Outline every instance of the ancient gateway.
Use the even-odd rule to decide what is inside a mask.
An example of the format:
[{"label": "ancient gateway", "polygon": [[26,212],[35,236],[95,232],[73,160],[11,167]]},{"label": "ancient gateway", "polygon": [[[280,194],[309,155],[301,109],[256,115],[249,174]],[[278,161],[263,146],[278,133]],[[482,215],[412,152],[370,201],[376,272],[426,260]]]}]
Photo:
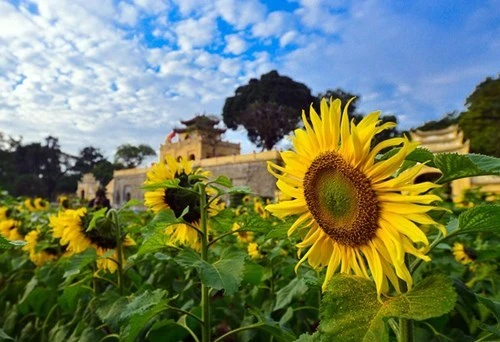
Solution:
[{"label": "ancient gateway", "polygon": [[[240,154],[240,145],[222,140],[221,135],[226,130],[215,127],[220,121],[214,116],[201,115],[185,121],[181,121],[184,127],[175,129],[160,146],[159,153],[159,160],[163,161],[166,154],[191,159],[195,165],[211,172],[214,177],[224,175],[230,178],[234,185],[245,185],[250,187],[255,194],[264,197],[275,198],[279,195],[275,183],[276,179],[268,173],[266,167],[268,161],[279,162],[281,158],[279,152],[275,150],[260,153]],[[107,193],[112,205],[117,208],[131,199],[142,200],[144,192],[141,188],[149,168],[136,168],[115,171],[113,180],[107,185]],[[411,140],[420,142],[422,147],[426,148],[433,152],[454,152],[464,154],[469,152],[469,142],[464,140],[462,133],[456,124],[441,130],[411,132]],[[483,191],[500,193],[500,177],[487,176],[456,180],[452,182],[449,191],[450,198],[457,202],[461,201],[463,191],[472,187],[480,187]],[[91,174],[86,174],[78,184],[77,195],[82,198],[92,200],[99,185]],[[416,181],[423,181],[439,177],[439,170],[426,167],[422,171]]]},{"label": "ancient gateway", "polygon": [[[226,130],[215,127],[220,121],[215,117],[202,115],[181,122],[185,127],[175,129],[160,146],[159,153],[159,160],[162,161],[167,154],[192,160],[194,165],[210,171],[214,177],[224,175],[230,178],[235,186],[243,185],[249,186],[256,195],[272,198],[276,197],[275,178],[268,173],[266,167],[268,161],[276,162],[280,160],[279,152],[274,150],[265,152],[245,154],[240,154],[240,145],[222,140],[221,135]],[[146,178],[147,168],[136,168],[115,171],[113,179],[107,187],[107,193],[112,205],[117,207],[122,205],[131,199],[143,199],[144,192],[141,188]],[[98,186],[93,176],[89,174],[84,176],[78,186],[77,195],[87,199],[93,199]]]}]

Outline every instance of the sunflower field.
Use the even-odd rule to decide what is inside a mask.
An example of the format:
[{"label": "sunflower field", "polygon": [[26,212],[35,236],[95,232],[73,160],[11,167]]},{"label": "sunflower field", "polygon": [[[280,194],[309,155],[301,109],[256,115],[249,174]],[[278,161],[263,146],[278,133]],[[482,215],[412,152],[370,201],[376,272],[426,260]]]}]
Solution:
[{"label": "sunflower field", "polygon": [[[374,136],[395,124],[379,122],[379,112],[370,114],[357,124],[349,122],[338,101],[322,101],[320,114],[311,109],[303,118],[304,128],[295,130],[290,151],[281,152],[282,164],[269,163],[268,171],[276,177],[280,196],[273,201],[257,197],[247,187],[233,186],[227,176],[214,177],[187,161],[169,156],[149,169],[144,187],[144,201],[132,200],[119,209],[100,203],[89,204],[76,198],[61,197],[56,204],[40,198],[14,198],[4,191],[0,195],[0,340],[11,341],[317,341],[500,341],[500,247],[500,196],[475,190],[466,192],[461,202],[451,202],[444,189],[451,180],[482,175],[500,175],[500,159],[482,155],[434,154],[401,136],[372,144]],[[436,168],[443,174],[434,182],[414,182],[424,165]]]}]

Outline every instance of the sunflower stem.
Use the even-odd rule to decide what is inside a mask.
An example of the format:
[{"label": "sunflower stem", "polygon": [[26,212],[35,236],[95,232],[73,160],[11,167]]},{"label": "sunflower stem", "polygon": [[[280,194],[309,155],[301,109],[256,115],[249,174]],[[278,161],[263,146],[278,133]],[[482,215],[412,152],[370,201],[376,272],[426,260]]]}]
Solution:
[{"label": "sunflower stem", "polygon": [[118,259],[116,263],[117,265],[117,282],[120,295],[123,295],[124,291],[123,276],[123,246],[122,241],[121,230],[117,212],[112,208],[111,213],[115,227],[115,235],[116,241],[117,257]]},{"label": "sunflower stem", "polygon": [[[202,260],[208,262],[208,253],[209,243],[208,238],[207,215],[207,206],[206,189],[204,184],[198,183],[199,187],[200,203],[200,227],[203,234],[201,234],[202,243],[201,254]],[[210,322],[209,289],[202,281],[201,286],[201,292],[202,320],[203,321],[202,328],[202,342],[210,342],[210,330],[211,332]]]},{"label": "sunflower stem", "polygon": [[[414,342],[414,324],[413,320],[404,318],[399,318],[399,333],[398,342]],[[406,281],[399,279],[399,283],[402,294],[408,291],[408,287]],[[408,258],[405,258],[405,264],[408,265]]]}]

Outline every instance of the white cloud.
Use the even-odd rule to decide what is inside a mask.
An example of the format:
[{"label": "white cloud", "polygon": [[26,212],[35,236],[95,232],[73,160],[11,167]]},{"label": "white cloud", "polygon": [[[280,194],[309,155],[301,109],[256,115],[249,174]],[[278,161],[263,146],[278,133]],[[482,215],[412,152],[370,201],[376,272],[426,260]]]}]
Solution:
[{"label": "white cloud", "polygon": [[236,34],[231,34],[233,35],[227,35],[225,38],[226,42],[226,46],[224,52],[229,53],[236,55],[238,55],[246,51],[247,47],[247,42],[240,36]]},{"label": "white cloud", "polygon": [[295,12],[300,18],[302,24],[311,29],[317,29],[324,33],[331,34],[338,33],[340,27],[344,20],[340,10],[346,5],[345,3],[326,0],[299,0],[300,6]]},{"label": "white cloud", "polygon": [[134,6],[129,4],[125,2],[120,2],[118,5],[119,12],[118,21],[123,24],[125,24],[130,26],[134,26],[137,22],[139,14],[139,12]]},{"label": "white cloud", "polygon": [[203,47],[211,44],[216,36],[217,32],[216,18],[213,16],[205,16],[198,19],[189,18],[179,22],[174,29],[174,30],[177,35],[177,42],[180,48],[184,50],[190,50],[197,47]]},{"label": "white cloud", "polygon": [[290,13],[285,12],[281,11],[275,11],[270,13],[269,13],[265,20],[257,23],[252,27],[252,32],[254,36],[259,37],[279,37],[282,33],[286,31],[288,27],[292,25],[293,17]]},{"label": "white cloud", "polygon": [[266,7],[257,0],[248,0],[244,1],[234,0],[216,0],[216,8],[218,12],[225,21],[231,24],[238,29],[243,29],[250,25],[261,21],[264,19],[266,12]]}]

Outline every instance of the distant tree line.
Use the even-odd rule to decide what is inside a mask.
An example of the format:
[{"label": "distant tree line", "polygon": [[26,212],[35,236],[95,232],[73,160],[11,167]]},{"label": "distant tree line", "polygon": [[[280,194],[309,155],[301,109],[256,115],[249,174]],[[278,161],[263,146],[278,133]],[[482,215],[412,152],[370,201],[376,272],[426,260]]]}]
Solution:
[{"label": "distant tree line", "polygon": [[85,173],[92,173],[102,186],[106,186],[112,179],[114,170],[137,167],[143,162],[145,158],[156,154],[152,148],[146,145],[135,146],[128,144],[121,145],[117,148],[113,163],[106,159],[100,149],[92,146],[83,147],[77,156],[66,153],[61,150],[58,138],[49,135],[43,143],[35,143],[23,144],[21,139],[17,140],[11,137],[6,137],[0,131],[0,190],[5,190],[15,196],[39,196],[53,200],[57,194],[76,192],[78,182]]}]

